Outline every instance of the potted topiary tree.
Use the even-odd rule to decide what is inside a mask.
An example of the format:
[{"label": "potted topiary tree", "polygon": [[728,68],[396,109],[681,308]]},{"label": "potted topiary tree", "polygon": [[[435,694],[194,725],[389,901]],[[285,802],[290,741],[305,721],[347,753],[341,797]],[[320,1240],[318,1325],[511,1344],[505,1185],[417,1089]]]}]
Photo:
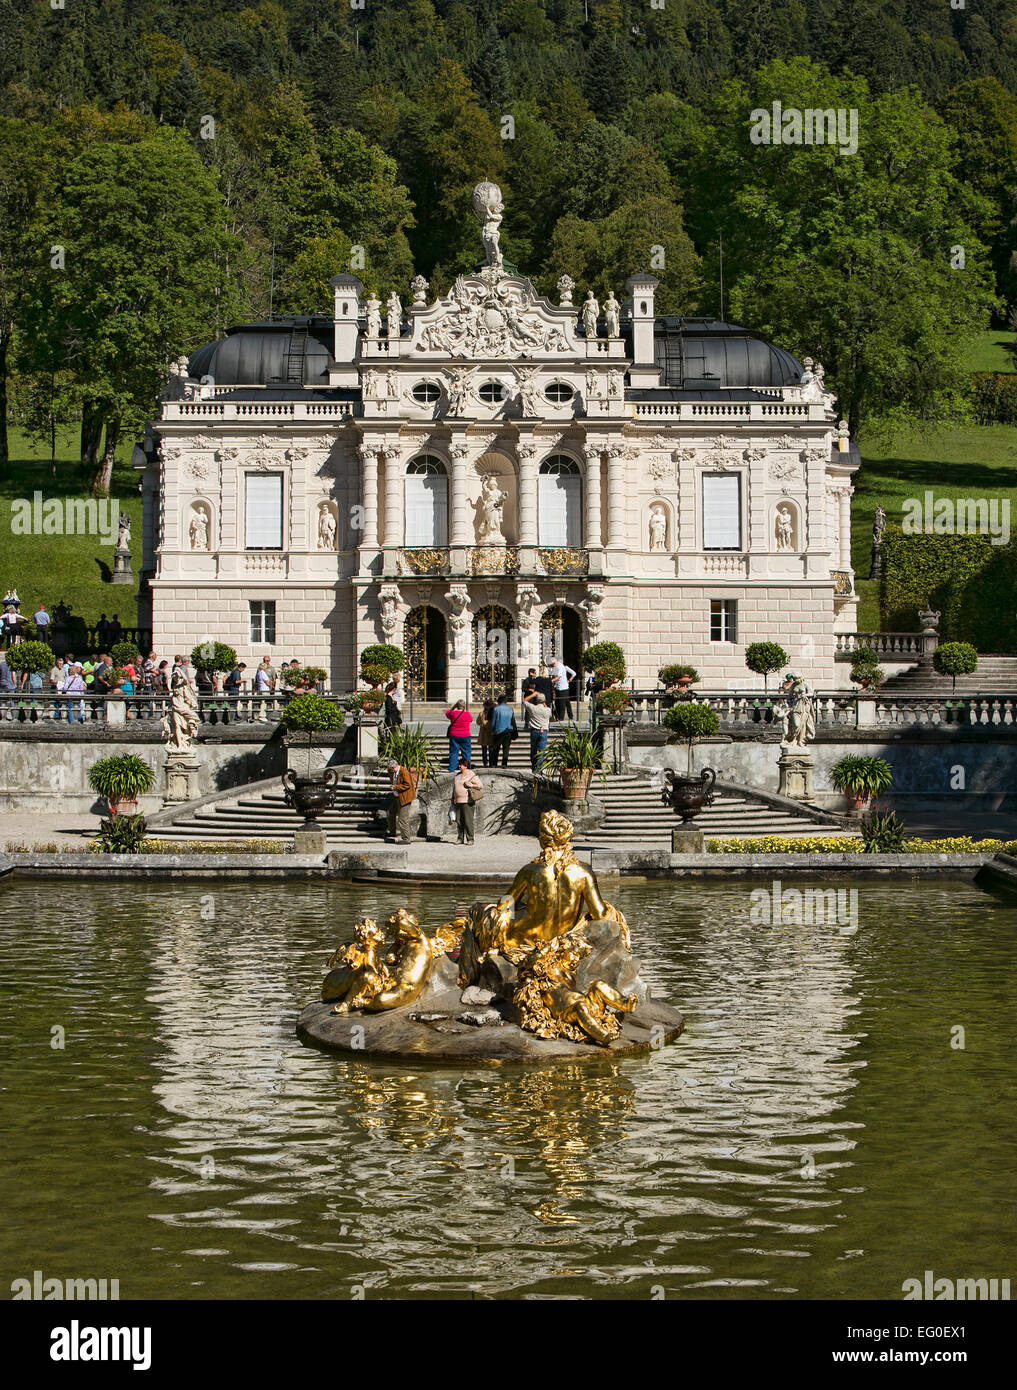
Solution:
[{"label": "potted topiary tree", "polygon": [[626,674],[626,663],[623,651],[619,644],[612,642],[601,642],[590,646],[582,653],[582,665],[587,674],[592,673],[603,689],[624,681]]},{"label": "potted topiary tree", "polygon": [[871,756],[847,755],[839,760],[831,769],[831,780],[835,788],[843,793],[848,799],[852,813],[861,814],[868,806],[872,798],[887,790],[892,783],[892,768],[885,759]]},{"label": "potted topiary tree", "polygon": [[952,676],[952,690],[955,691],[957,676],[975,673],[978,663],[978,653],[973,645],[962,642],[952,642],[938,646],[933,655],[933,666],[938,673]]},{"label": "potted topiary tree", "polygon": [[590,782],[595,771],[606,772],[606,762],[602,746],[594,733],[569,724],[560,736],[547,745],[541,766],[542,774],[556,774],[560,777],[564,799],[584,801],[587,796]]},{"label": "potted topiary tree", "polygon": [[48,644],[35,640],[27,640],[9,648],[6,654],[7,663],[12,672],[21,672],[41,676],[42,681],[37,682],[38,690],[41,694],[42,683],[55,662],[54,654]]},{"label": "potted topiary tree", "polygon": [[658,672],[658,681],[669,691],[673,689],[686,690],[701,679],[698,669],[690,665],[674,663],[662,667]]},{"label": "potted topiary tree", "polygon": [[886,675],[878,663],[878,658],[874,649],[867,647],[859,647],[853,656],[850,674],[851,681],[859,685],[862,690],[877,689],[883,684]]},{"label": "potted topiary tree", "polygon": [[320,828],[314,814],[331,806],[335,798],[339,774],[333,766],[313,771],[311,767],[311,751],[316,734],[339,731],[344,726],[345,718],[344,711],[327,698],[313,693],[296,694],[285,706],[280,716],[280,725],[296,744],[301,743],[299,735],[306,735],[306,768],[302,775],[289,768],[282,778],[286,804],[305,817],[304,830],[316,830]]},{"label": "potted topiary tree", "polygon": [[191,653],[191,661],[195,670],[209,677],[210,681],[214,681],[216,675],[231,672],[237,664],[237,651],[225,644],[209,640],[194,647]]},{"label": "potted topiary tree", "polygon": [[373,644],[364,648],[361,653],[360,664],[361,678],[376,690],[394,674],[404,668],[405,663],[402,651],[392,644]]},{"label": "potted topiary tree", "polygon": [[716,774],[712,768],[704,768],[697,778],[692,772],[692,753],[695,740],[714,736],[719,730],[719,717],[706,703],[683,702],[674,705],[665,712],[663,722],[675,741],[684,740],[687,745],[687,769],[684,777],[671,770],[665,773],[665,786],[661,800],[682,816],[683,822],[691,820],[703,806],[711,804]]},{"label": "potted topiary tree", "polygon": [[760,642],[747,645],[745,653],[745,663],[748,669],[758,674],[762,674],[764,679],[764,694],[768,689],[768,675],[772,672],[785,668],[789,662],[788,654],[781,646],[772,642]]},{"label": "potted topiary tree", "polygon": [[136,644],[128,638],[113,644],[110,649],[109,654],[115,667],[124,668],[131,665],[137,672],[142,660],[141,654]]},{"label": "potted topiary tree", "polygon": [[596,707],[601,723],[610,724],[617,724],[625,721],[630,703],[630,696],[628,692],[621,688],[602,690],[596,695]]}]

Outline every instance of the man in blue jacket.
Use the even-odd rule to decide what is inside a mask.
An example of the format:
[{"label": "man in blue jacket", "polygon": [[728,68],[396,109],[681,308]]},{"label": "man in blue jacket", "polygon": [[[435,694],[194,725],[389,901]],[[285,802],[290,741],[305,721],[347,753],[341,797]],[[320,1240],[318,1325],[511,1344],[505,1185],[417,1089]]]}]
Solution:
[{"label": "man in blue jacket", "polygon": [[501,694],[491,716],[492,745],[491,766],[497,767],[499,751],[501,752],[501,767],[507,767],[510,744],[512,740],[512,732],[515,725],[514,711],[505,694]]}]

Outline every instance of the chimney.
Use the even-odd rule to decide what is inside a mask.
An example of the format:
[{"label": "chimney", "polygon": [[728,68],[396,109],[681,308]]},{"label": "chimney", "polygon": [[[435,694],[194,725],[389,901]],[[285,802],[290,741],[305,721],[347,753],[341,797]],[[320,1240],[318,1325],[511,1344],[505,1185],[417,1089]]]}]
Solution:
[{"label": "chimney", "polygon": [[627,278],[624,289],[627,297],[624,306],[630,318],[632,329],[632,352],[633,364],[629,374],[631,385],[640,387],[655,386],[659,384],[660,375],[655,358],[654,329],[655,322],[654,295],[660,281],[652,274],[640,273]]},{"label": "chimney", "polygon": [[330,372],[330,385],[356,385],[359,379],[356,367],[358,340],[358,322],[364,285],[357,276],[350,274],[339,274],[330,280],[334,293],[334,358],[337,368]]}]

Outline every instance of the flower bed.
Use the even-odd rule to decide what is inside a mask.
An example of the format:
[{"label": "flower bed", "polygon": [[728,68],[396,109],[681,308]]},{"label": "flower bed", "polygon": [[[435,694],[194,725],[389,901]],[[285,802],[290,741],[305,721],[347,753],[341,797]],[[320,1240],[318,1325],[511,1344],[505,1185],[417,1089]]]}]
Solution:
[{"label": "flower bed", "polygon": [[[860,838],[847,836],[841,837],[824,836],[796,837],[771,835],[762,837],[743,839],[711,839],[706,841],[705,848],[709,853],[754,854],[824,853],[863,853],[864,845]],[[975,840],[969,837],[955,837],[933,840],[910,837],[905,840],[901,852],[908,854],[930,854],[1017,853],[1017,841],[1004,842],[996,839]]]}]

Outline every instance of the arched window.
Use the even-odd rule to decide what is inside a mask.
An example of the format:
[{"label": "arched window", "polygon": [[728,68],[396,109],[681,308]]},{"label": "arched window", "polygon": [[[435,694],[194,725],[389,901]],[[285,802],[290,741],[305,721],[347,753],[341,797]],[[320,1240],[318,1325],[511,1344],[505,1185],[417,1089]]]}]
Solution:
[{"label": "arched window", "polygon": [[448,543],[448,478],[444,463],[433,455],[423,455],[411,461],[407,467],[405,483],[405,546],[410,547],[445,547]]},{"label": "arched window", "polygon": [[539,544],[544,547],[562,547],[577,548],[582,545],[582,482],[578,466],[573,460],[563,455],[556,455],[544,460],[539,469],[539,503],[538,528]]}]

